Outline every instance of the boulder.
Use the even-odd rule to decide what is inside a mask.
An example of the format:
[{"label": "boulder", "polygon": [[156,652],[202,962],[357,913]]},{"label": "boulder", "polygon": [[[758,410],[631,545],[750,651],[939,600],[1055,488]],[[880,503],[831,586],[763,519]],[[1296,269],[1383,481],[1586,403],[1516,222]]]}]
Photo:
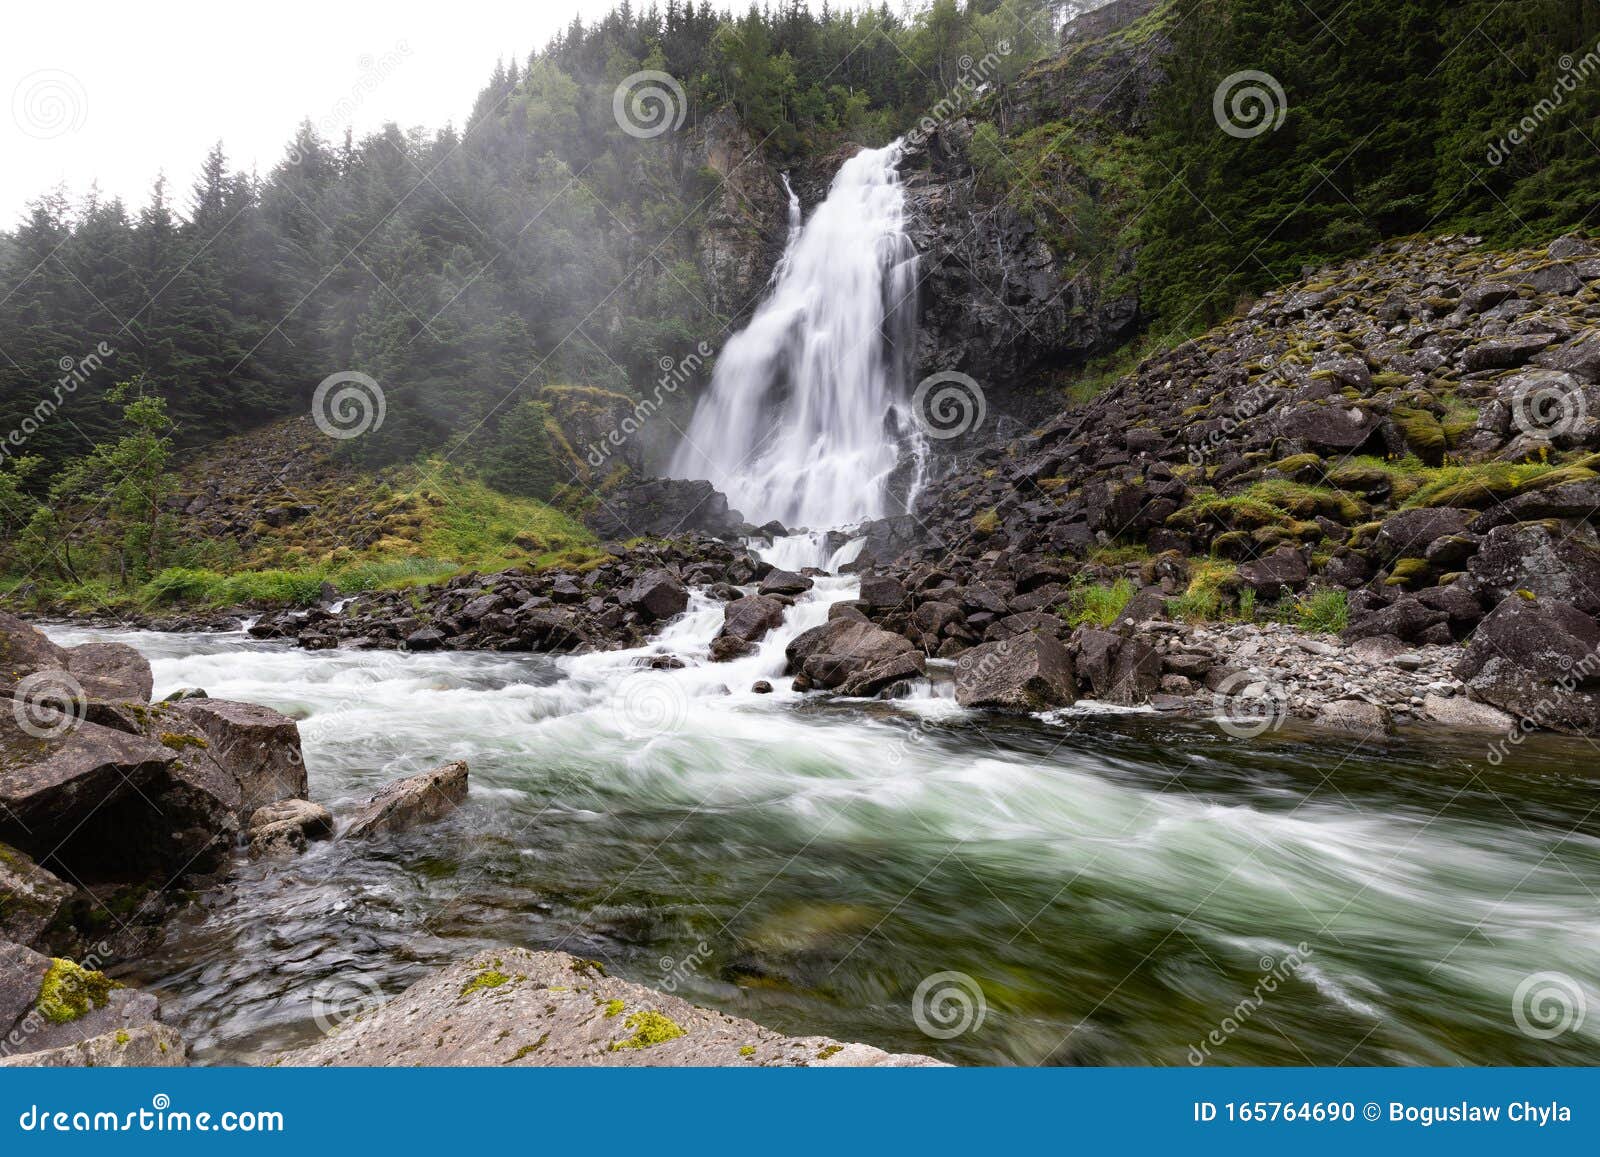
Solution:
[{"label": "boulder", "polygon": [[[237,786],[234,816],[242,826],[257,809],[280,800],[306,797],[309,788],[297,723],[288,717],[266,706],[207,698],[186,700],[166,706],[162,717],[180,719],[190,724],[206,741],[203,749],[209,761],[218,766]],[[160,719],[151,726],[164,727]]]},{"label": "boulder", "polygon": [[1370,411],[1337,404],[1311,403],[1292,411],[1279,421],[1278,432],[1283,438],[1300,440],[1312,450],[1345,453],[1361,448],[1377,431],[1382,420]]},{"label": "boulder", "polygon": [[1284,587],[1295,592],[1304,587],[1311,577],[1308,566],[1301,552],[1291,546],[1281,546],[1269,555],[1253,561],[1240,564],[1236,575],[1242,587],[1252,590],[1258,594],[1275,598]]},{"label": "boulder", "polygon": [[153,676],[150,664],[140,652],[124,643],[91,642],[74,647],[67,652],[67,668],[89,699],[117,702],[148,703],[153,692]]},{"label": "boulder", "polygon": [[872,695],[898,681],[925,672],[925,658],[908,639],[880,628],[867,621],[841,617],[801,633],[786,646],[787,673],[804,675],[812,687],[827,690],[839,690],[851,695]]},{"label": "boulder", "polygon": [[897,580],[886,576],[867,576],[861,579],[859,598],[870,609],[894,609],[899,607],[905,602],[907,595],[904,585]]},{"label": "boulder", "polygon": [[982,644],[963,653],[958,660],[955,681],[957,703],[964,707],[1030,712],[1071,705],[1077,698],[1077,685],[1071,657],[1061,642],[1050,634],[1039,633]]},{"label": "boulder", "polygon": [[789,571],[774,569],[761,579],[758,590],[760,595],[797,595],[813,589],[814,582],[811,578]]},{"label": "boulder", "polygon": [[17,944],[0,941],[0,1051],[20,1062],[24,1055],[72,1047],[108,1034],[127,1033],[158,1021],[159,1009],[155,996],[124,987],[98,971],[66,959],[45,957]]},{"label": "boulder", "polygon": [[1518,523],[1495,528],[1487,534],[1467,569],[1493,601],[1499,601],[1516,592],[1523,591],[1573,606],[1588,615],[1600,614],[1600,551],[1574,536],[1558,533],[1545,523]]},{"label": "boulder", "polygon": [[80,852],[97,861],[124,852],[132,856],[128,870],[182,856],[189,846],[171,847],[174,816],[166,815],[161,798],[175,787],[170,772],[178,753],[156,741],[86,722],[45,739],[24,730],[9,711],[0,712],[0,837],[36,856],[56,856],[70,864]]},{"label": "boulder", "polygon": [[466,799],[468,792],[468,765],[459,759],[423,773],[392,782],[384,787],[356,812],[343,834],[345,839],[365,839],[380,835],[397,833],[419,825],[435,821],[451,813]]},{"label": "boulder", "polygon": [[68,665],[68,652],[51,641],[41,632],[22,620],[0,610],[0,698],[10,698],[18,682],[42,670],[66,671]]},{"label": "boulder", "polygon": [[331,837],[334,827],[332,815],[325,807],[303,799],[286,799],[259,808],[251,815],[246,832],[250,855],[255,858],[293,854],[304,850],[308,841]]},{"label": "boulder", "polygon": [[41,935],[53,922],[65,904],[74,897],[76,890],[40,866],[22,850],[0,843],[0,937],[25,946],[33,946]]},{"label": "boulder", "polygon": [[654,569],[640,576],[619,596],[622,605],[639,613],[647,619],[659,621],[669,619],[683,612],[688,605],[689,595],[688,588],[670,572],[663,569]]},{"label": "boulder", "polygon": [[666,537],[696,530],[715,537],[734,537],[747,529],[742,513],[730,508],[726,497],[705,480],[651,479],[624,486],[603,497],[597,508],[585,517],[585,522],[603,539],[628,539],[638,537]]},{"label": "boulder", "polygon": [[1473,698],[1541,727],[1573,734],[1588,734],[1600,729],[1600,627],[1592,617],[1569,605],[1551,599],[1512,594],[1495,607],[1477,628],[1455,672]]},{"label": "boulder", "polygon": [[1387,732],[1391,727],[1390,712],[1381,705],[1354,698],[1347,698],[1324,703],[1313,720],[1315,726],[1326,729],[1350,731],[1366,735]]},{"label": "boulder", "polygon": [[1426,719],[1460,730],[1492,732],[1507,734],[1516,726],[1516,720],[1509,714],[1487,704],[1475,701],[1463,695],[1444,696],[1436,693],[1428,693],[1424,698],[1422,713]]},{"label": "boulder", "polygon": [[1465,370],[1473,373],[1487,370],[1510,369],[1523,365],[1551,344],[1557,336],[1552,332],[1486,339],[1467,351],[1464,358]]},{"label": "boulder", "polygon": [[729,637],[746,644],[757,642],[771,630],[781,625],[787,608],[776,599],[760,595],[738,598],[726,604],[724,611],[724,621],[718,637]]},{"label": "boulder", "polygon": [[1447,630],[1450,616],[1447,611],[1430,608],[1417,597],[1406,595],[1386,607],[1352,616],[1350,624],[1341,636],[1349,642],[1387,636],[1406,642],[1429,641],[1425,636],[1436,627]]},{"label": "boulder", "polygon": [[484,952],[425,978],[392,1000],[342,1025],[339,1032],[280,1058],[284,1066],[390,1066],[657,1067],[725,1066],[745,1068],[779,1067],[932,1066],[940,1063],[926,1056],[890,1054],[865,1044],[847,1044],[825,1037],[789,1037],[725,1013],[697,1007],[678,997],[608,975],[603,965],[561,953],[512,948]]},{"label": "boulder", "polygon": [[1440,507],[1405,511],[1394,515],[1384,521],[1376,538],[1377,548],[1386,561],[1401,558],[1424,558],[1431,544],[1440,538],[1462,535],[1477,516],[1477,512],[1462,508]]}]

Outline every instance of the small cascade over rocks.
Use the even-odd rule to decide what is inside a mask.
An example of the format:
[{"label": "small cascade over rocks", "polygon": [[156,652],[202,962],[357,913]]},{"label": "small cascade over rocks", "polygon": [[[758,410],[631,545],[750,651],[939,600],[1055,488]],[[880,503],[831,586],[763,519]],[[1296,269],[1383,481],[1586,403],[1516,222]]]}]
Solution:
[{"label": "small cascade over rocks", "polygon": [[789,240],[768,294],[749,324],[720,352],[713,378],[674,457],[669,473],[678,478],[707,478],[755,523],[776,519],[787,525],[839,526],[892,513],[887,486],[904,450],[916,450],[921,438],[904,416],[915,335],[916,254],[907,230],[905,195],[897,168],[903,146],[898,141],[884,148],[859,152],[840,168],[824,201],[803,225],[792,190]]}]

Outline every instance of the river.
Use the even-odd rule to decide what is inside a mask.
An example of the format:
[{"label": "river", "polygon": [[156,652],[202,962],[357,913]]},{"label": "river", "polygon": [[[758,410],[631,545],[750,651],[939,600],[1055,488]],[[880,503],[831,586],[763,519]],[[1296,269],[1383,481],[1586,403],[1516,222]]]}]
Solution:
[{"label": "river", "polygon": [[[154,989],[202,1063],[256,1062],[312,1038],[332,1021],[483,945],[557,948],[602,961],[616,973],[790,1032],[815,1032],[976,1064],[1321,1064],[1594,1063],[1600,1060],[1600,1012],[1551,1036],[1551,984],[1593,1004],[1600,925],[1600,781],[1591,742],[1541,737],[1491,767],[1484,740],[1423,731],[1368,745],[1289,724],[1248,741],[1211,722],[1084,705],[1038,718],[991,717],[956,707],[941,670],[896,701],[849,701],[788,691],[782,644],[855,589],[846,578],[822,578],[755,655],[723,665],[706,661],[722,608],[704,595],[641,651],[566,657],[480,653],[310,652],[236,635],[50,629],[57,641],[126,640],[153,660],[158,697],[184,685],[272,706],[300,720],[312,797],[343,814],[388,780],[458,757],[471,764],[471,797],[451,819],[381,843],[323,842],[296,860],[238,861],[229,883],[191,906],[149,956],[118,974]],[[682,670],[646,671],[637,664],[665,652],[688,662]],[[792,562],[808,545],[779,543]]]}]

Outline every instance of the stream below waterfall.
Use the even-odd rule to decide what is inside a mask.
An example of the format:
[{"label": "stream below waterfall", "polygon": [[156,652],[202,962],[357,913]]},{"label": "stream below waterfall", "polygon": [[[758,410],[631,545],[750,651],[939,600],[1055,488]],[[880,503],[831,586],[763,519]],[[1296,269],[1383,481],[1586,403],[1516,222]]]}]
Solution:
[{"label": "stream below waterfall", "polygon": [[[570,657],[484,653],[310,652],[237,634],[171,634],[50,627],[57,641],[126,640],[153,660],[158,697],[184,685],[275,707],[300,720],[312,796],[342,815],[388,780],[458,757],[471,763],[471,797],[451,818],[381,843],[323,842],[295,860],[237,861],[230,880],[176,918],[148,957],[112,971],[156,991],[201,1063],[261,1062],[322,1032],[329,992],[379,999],[481,946],[557,948],[602,961],[615,973],[795,1034],[816,1032],[969,1064],[1593,1063],[1600,1059],[1600,1014],[1550,1040],[1518,1028],[1532,975],[1560,973],[1595,998],[1600,916],[1600,778],[1589,742],[1536,737],[1491,768],[1482,739],[1422,731],[1367,745],[1288,724],[1255,740],[1234,739],[1213,723],[1083,705],[1037,718],[1000,718],[959,709],[939,671],[897,701],[849,701],[789,691],[783,645],[856,589],[852,578],[825,577],[752,656],[719,665],[706,658],[722,606],[702,593],[644,649]],[[917,986],[937,973],[962,973],[981,996],[982,1017],[947,1039],[918,1028]],[[816,539],[794,538],[767,553],[789,565],[815,560]],[[656,672],[639,664],[665,652],[688,665]]]}]

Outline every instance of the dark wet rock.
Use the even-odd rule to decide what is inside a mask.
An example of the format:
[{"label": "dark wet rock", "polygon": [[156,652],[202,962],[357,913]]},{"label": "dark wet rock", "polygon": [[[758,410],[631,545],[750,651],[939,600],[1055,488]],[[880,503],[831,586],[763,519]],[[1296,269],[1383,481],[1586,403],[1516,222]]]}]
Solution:
[{"label": "dark wet rock", "polygon": [[758,642],[771,630],[782,624],[786,608],[784,604],[773,598],[758,595],[736,599],[725,606],[724,621],[717,639],[728,638],[743,646]]},{"label": "dark wet rock", "polygon": [[1332,404],[1309,404],[1289,413],[1280,422],[1278,430],[1282,437],[1301,441],[1315,451],[1351,452],[1363,446],[1377,431],[1380,421],[1378,415],[1354,407]]},{"label": "dark wet rock", "polygon": [[670,572],[663,569],[656,569],[641,575],[620,597],[622,606],[636,611],[649,619],[658,621],[673,618],[688,606],[689,595],[686,586]]},{"label": "dark wet rock", "polygon": [[801,633],[786,648],[787,669],[790,674],[803,674],[812,687],[859,696],[873,695],[896,682],[925,672],[924,656],[903,636],[889,632],[863,620],[839,618]]},{"label": "dark wet rock", "polygon": [[1555,341],[1556,335],[1551,333],[1539,333],[1528,335],[1489,339],[1480,342],[1465,353],[1464,368],[1469,372],[1500,369],[1510,369],[1523,365]]},{"label": "dark wet rock", "polygon": [[603,539],[628,539],[647,536],[668,536],[696,530],[715,537],[730,537],[742,533],[746,527],[743,515],[729,507],[727,498],[706,480],[652,479],[626,486],[603,496],[596,509],[585,518],[586,523]]},{"label": "dark wet rock", "polygon": [[1479,625],[1456,670],[1472,697],[1537,726],[1576,734],[1593,733],[1600,725],[1600,627],[1592,617],[1567,604],[1552,600],[1513,594],[1502,601]]},{"label": "dark wet rock", "polygon": [[1384,520],[1377,537],[1377,547],[1383,558],[1389,560],[1400,558],[1421,558],[1425,556],[1430,545],[1440,538],[1462,534],[1477,516],[1475,511],[1459,508],[1440,507],[1420,509],[1398,513]]},{"label": "dark wet rock", "polygon": [[1264,558],[1241,564],[1238,568],[1238,581],[1243,587],[1274,599],[1284,589],[1296,591],[1304,587],[1310,577],[1309,566],[1300,551],[1285,545]]},{"label": "dark wet rock", "polygon": [[774,569],[761,579],[758,590],[760,595],[798,595],[812,589],[814,582],[812,578],[792,572]]},{"label": "dark wet rock", "polygon": [[385,786],[357,811],[343,833],[345,839],[366,839],[385,834],[393,834],[440,819],[454,811],[466,799],[468,792],[468,765],[458,760],[420,774],[395,781]]},{"label": "dark wet rock", "polygon": [[430,626],[417,629],[406,635],[404,642],[407,649],[415,651],[430,651],[440,649],[443,645],[446,637],[443,631],[435,627]]},{"label": "dark wet rock", "polygon": [[902,583],[890,577],[878,575],[870,575],[862,578],[860,585],[859,598],[870,609],[894,609],[899,607],[906,601],[907,593]]},{"label": "dark wet rock", "polygon": [[957,703],[966,707],[1032,712],[1073,704],[1078,693],[1071,657],[1059,640],[1048,633],[1018,635],[1006,640],[982,644],[963,653],[958,661],[955,682]]}]

